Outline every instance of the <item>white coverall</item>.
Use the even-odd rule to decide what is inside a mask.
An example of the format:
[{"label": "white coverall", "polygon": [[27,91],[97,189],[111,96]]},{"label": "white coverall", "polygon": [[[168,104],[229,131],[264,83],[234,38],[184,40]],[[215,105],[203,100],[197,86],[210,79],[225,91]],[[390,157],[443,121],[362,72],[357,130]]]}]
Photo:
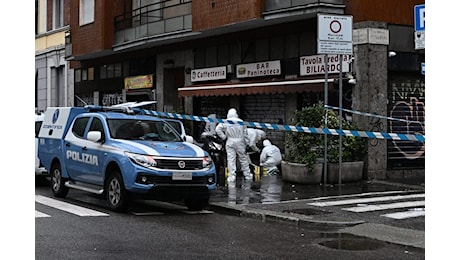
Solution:
[{"label": "white coverall", "polygon": [[268,168],[268,173],[270,174],[278,172],[278,170],[277,166],[281,164],[282,158],[280,150],[277,146],[273,145],[272,145],[270,141],[266,139],[266,140],[263,141],[264,148],[262,150],[260,157],[260,166]]},{"label": "white coverall", "polygon": [[[229,171],[229,175],[227,179],[228,182],[234,182],[236,179],[237,163],[237,159],[246,180],[252,180],[253,177],[250,171],[249,162],[246,153],[246,147],[249,142],[249,138],[247,128],[246,126],[236,123],[232,124],[228,123],[221,123],[216,126],[216,134],[223,140],[227,140],[225,145],[227,156],[227,166]],[[238,116],[237,111],[233,108],[228,110],[227,119],[233,121],[233,122],[242,121]]]},{"label": "white coverall", "polygon": [[257,152],[259,151],[259,147],[258,149],[257,144],[258,142],[266,137],[266,135],[265,131],[261,130],[262,129],[248,128],[249,142],[249,147],[252,148],[253,151]]}]

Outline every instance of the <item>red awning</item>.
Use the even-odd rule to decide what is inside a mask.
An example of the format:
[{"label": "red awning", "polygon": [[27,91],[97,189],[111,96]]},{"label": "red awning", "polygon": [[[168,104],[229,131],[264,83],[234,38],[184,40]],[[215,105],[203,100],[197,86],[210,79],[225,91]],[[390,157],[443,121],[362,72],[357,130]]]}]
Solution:
[{"label": "red awning", "polygon": [[[263,94],[282,94],[308,92],[323,92],[325,79],[306,79],[304,80],[274,81],[245,83],[225,84],[201,85],[195,85],[183,87],[178,89],[179,97],[194,96],[221,96],[240,95]],[[328,89],[332,88],[333,78],[329,78],[328,81]]]}]

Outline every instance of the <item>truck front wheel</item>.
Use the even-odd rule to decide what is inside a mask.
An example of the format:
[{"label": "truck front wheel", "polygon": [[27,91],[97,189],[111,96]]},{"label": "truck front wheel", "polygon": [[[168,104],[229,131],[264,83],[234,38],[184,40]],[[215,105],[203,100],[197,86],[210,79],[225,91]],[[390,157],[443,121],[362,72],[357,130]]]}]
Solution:
[{"label": "truck front wheel", "polygon": [[113,171],[109,176],[106,182],[106,186],[105,188],[108,205],[110,209],[117,212],[121,212],[126,210],[129,202],[129,193],[125,190],[123,180],[120,173],[117,171]]},{"label": "truck front wheel", "polygon": [[63,198],[68,194],[69,188],[65,186],[65,183],[66,179],[62,177],[62,172],[60,163],[57,162],[52,165],[51,170],[51,185],[52,191],[55,197],[58,197]]}]

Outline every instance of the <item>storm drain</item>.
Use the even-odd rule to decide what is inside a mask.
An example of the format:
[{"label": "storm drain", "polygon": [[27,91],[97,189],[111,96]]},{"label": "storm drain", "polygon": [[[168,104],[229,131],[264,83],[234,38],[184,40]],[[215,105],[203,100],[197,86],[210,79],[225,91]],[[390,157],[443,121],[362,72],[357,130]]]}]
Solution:
[{"label": "storm drain", "polygon": [[316,215],[327,214],[331,213],[331,212],[323,210],[309,209],[294,209],[290,210],[283,210],[283,212],[288,213],[293,213],[305,215]]}]

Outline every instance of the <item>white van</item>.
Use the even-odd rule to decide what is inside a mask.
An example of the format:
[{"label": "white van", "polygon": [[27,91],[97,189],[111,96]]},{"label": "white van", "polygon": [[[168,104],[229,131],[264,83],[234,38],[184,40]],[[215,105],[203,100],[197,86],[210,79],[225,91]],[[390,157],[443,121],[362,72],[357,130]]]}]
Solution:
[{"label": "white van", "polygon": [[35,116],[35,171],[36,177],[43,178],[49,176],[49,175],[46,169],[42,166],[38,157],[38,135],[42,124],[44,119],[44,113],[36,113]]}]

